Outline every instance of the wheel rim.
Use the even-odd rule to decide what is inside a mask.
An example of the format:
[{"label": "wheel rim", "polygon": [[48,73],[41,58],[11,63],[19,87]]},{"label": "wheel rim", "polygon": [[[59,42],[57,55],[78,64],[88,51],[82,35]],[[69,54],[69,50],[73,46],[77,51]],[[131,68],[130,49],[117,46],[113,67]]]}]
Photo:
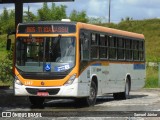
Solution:
[{"label": "wheel rim", "polygon": [[95,89],[92,87],[91,86],[89,99],[90,101],[94,101],[96,94]]},{"label": "wheel rim", "polygon": [[128,96],[129,94],[129,85],[127,80],[125,88],[125,95]]}]

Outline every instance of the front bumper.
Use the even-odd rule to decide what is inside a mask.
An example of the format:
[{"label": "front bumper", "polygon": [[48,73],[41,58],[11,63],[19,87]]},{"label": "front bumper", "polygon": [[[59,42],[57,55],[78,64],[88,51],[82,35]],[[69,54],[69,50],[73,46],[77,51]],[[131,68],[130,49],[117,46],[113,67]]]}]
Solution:
[{"label": "front bumper", "polygon": [[76,77],[76,80],[71,85],[51,87],[39,87],[29,86],[21,85],[14,83],[14,92],[15,96],[38,96],[37,93],[38,92],[47,92],[50,94],[44,97],[84,97],[89,96],[89,83],[78,83],[78,79]]}]

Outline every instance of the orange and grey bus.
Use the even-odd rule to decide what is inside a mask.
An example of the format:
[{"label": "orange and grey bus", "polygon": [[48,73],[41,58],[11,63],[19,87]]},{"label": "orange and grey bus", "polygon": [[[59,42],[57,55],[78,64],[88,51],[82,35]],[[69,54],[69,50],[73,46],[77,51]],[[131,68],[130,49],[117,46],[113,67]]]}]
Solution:
[{"label": "orange and grey bus", "polygon": [[14,94],[17,96],[29,96],[30,104],[39,105],[43,105],[45,98],[51,97],[56,98],[74,98],[77,102],[80,101],[85,105],[90,106],[96,104],[96,96],[102,96],[106,94],[113,94],[114,99],[128,99],[130,90],[136,90],[142,88],[145,82],[145,44],[143,34],[139,34],[115,29],[93,25],[77,22],[39,22],[35,23],[21,23],[17,26],[16,35],[14,59],[14,65],[13,69],[15,77],[14,84]]}]

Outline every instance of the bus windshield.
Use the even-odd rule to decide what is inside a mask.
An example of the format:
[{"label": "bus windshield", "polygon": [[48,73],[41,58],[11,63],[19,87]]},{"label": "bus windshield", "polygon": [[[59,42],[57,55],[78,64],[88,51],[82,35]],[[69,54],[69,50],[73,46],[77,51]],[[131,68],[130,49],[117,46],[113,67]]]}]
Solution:
[{"label": "bus windshield", "polygon": [[64,37],[58,36],[60,37],[21,37],[17,38],[16,45],[16,67],[20,70],[24,72],[64,72],[74,67],[75,63],[75,37]]}]

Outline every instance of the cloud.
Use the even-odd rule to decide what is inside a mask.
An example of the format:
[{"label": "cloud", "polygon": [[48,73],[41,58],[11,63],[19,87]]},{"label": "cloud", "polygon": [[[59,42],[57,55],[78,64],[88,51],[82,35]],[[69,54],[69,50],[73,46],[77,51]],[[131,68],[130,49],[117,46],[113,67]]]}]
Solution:
[{"label": "cloud", "polygon": [[[111,0],[111,21],[114,22],[119,22],[122,18],[131,17],[134,19],[142,19],[159,17],[160,9],[159,4],[160,6],[160,0]],[[67,15],[69,15],[73,9],[80,11],[84,10],[86,11],[88,16],[91,17],[99,17],[108,19],[108,1],[110,0],[76,0],[73,2],[56,2],[56,5],[66,5],[67,7],[66,12],[67,10]],[[24,10],[27,10],[27,6],[29,5],[30,7],[30,11],[31,11],[35,14],[37,14],[37,9],[39,9],[42,7],[42,3],[31,3],[33,4],[24,4]],[[14,5],[8,4],[10,5],[4,4],[0,4],[0,13],[2,13],[3,9],[3,7],[6,7],[8,10],[13,9],[14,9]],[[48,3],[49,6],[51,6],[51,3]]]},{"label": "cloud", "polygon": [[148,1],[144,0],[110,0],[112,1],[111,14],[111,19],[113,22],[120,21],[120,19],[128,17],[132,17],[134,19],[138,20],[150,18],[157,18],[155,17],[159,16],[160,9],[159,4],[160,6],[160,1],[158,0],[146,0]]},{"label": "cloud", "polygon": [[88,10],[87,11],[90,16],[98,16],[96,17],[100,16],[104,16],[107,15],[108,1],[104,0],[100,0],[102,1],[100,3],[99,0],[89,0],[88,4],[87,7],[88,5]]}]

